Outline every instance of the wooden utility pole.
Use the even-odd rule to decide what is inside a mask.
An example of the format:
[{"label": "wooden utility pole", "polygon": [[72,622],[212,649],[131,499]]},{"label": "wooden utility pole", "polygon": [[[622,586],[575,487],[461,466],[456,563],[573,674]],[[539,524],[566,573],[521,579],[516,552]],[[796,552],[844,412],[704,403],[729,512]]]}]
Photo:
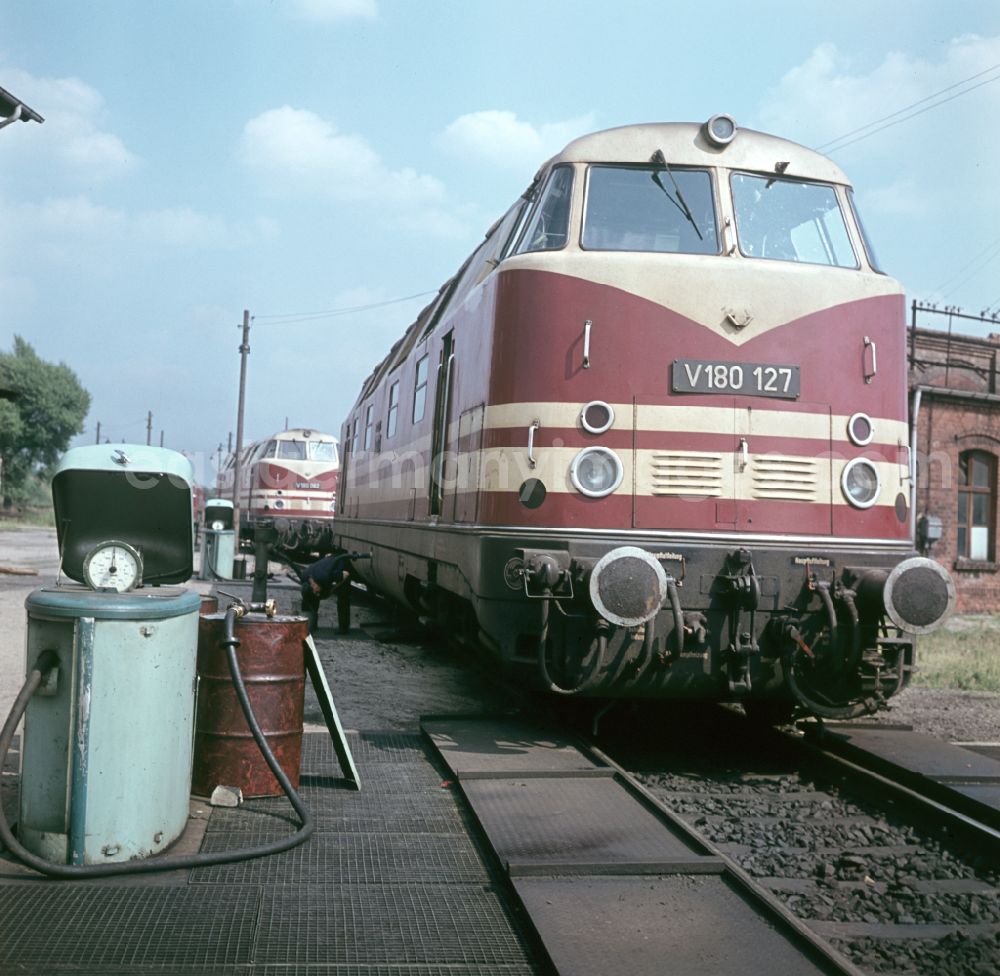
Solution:
[{"label": "wooden utility pole", "polygon": [[96,427],[96,435],[95,444],[100,444],[101,428],[101,422],[98,421]]},{"label": "wooden utility pole", "polygon": [[147,415],[147,436],[146,445],[151,447],[152,439],[152,420],[153,416],[152,411],[149,411]]},{"label": "wooden utility pole", "polygon": [[240,550],[240,491],[242,472],[242,452],[247,361],[250,350],[249,342],[250,314],[248,310],[243,311],[242,340],[239,350],[241,356],[236,439],[234,466],[233,501],[234,510],[233,514],[235,535],[234,552],[238,557]]}]

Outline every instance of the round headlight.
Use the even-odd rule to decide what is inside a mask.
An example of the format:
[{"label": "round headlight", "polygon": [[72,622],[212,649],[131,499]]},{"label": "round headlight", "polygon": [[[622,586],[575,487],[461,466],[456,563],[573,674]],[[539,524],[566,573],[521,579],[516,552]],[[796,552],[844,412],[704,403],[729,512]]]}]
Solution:
[{"label": "round headlight", "polygon": [[857,412],[849,418],[847,426],[848,436],[855,445],[860,446],[865,446],[872,442],[874,435],[874,427],[871,418],[863,412]]},{"label": "round headlight", "polygon": [[870,461],[862,458],[857,458],[848,463],[844,469],[841,481],[843,493],[849,502],[855,507],[865,509],[874,505],[878,497],[880,489],[880,480],[877,469]]},{"label": "round headlight", "polygon": [[610,404],[603,401],[595,400],[584,405],[581,412],[581,423],[584,429],[593,434],[599,434],[608,430],[614,422],[614,411]]},{"label": "round headlight", "polygon": [[570,470],[570,477],[573,485],[583,494],[589,497],[603,497],[611,493],[620,485],[624,473],[621,461],[613,451],[602,447],[589,447],[580,452],[573,461]]},{"label": "round headlight", "polygon": [[737,127],[733,118],[726,114],[718,114],[709,119],[705,124],[705,132],[710,142],[717,146],[721,147],[729,144],[736,135]]},{"label": "round headlight", "polygon": [[224,522],[220,520],[214,520],[210,526],[211,530],[216,531],[220,531],[224,530]]},{"label": "round headlight", "polygon": [[279,509],[283,509],[285,504],[282,499],[276,499],[274,502],[274,508]]}]

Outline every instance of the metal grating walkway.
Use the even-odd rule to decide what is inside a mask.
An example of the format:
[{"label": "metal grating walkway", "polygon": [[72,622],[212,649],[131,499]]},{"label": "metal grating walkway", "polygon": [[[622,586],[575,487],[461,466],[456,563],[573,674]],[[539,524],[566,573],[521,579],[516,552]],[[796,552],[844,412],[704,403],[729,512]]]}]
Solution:
[{"label": "metal grating walkway", "polygon": [[[304,736],[301,793],[318,826],[306,844],[272,857],[157,876],[89,882],[38,880],[16,872],[0,853],[0,973],[33,976],[136,976],[446,976],[528,976],[549,971],[508,899],[507,882],[494,876],[493,861],[482,852],[458,791],[440,775],[420,733],[350,733],[350,746],[363,783],[360,793],[346,786],[327,733],[310,733]],[[286,799],[253,799],[237,809],[214,808],[203,841],[202,850],[236,849],[288,834],[298,825]]]},{"label": "metal grating walkway", "polygon": [[768,894],[754,889],[744,876],[598,754],[593,759],[557,732],[514,719],[425,718],[422,726],[456,776],[498,859],[505,865],[515,889],[557,971],[566,976],[602,976],[619,971],[635,976],[773,976],[777,973],[811,974],[857,972],[816,940]]}]

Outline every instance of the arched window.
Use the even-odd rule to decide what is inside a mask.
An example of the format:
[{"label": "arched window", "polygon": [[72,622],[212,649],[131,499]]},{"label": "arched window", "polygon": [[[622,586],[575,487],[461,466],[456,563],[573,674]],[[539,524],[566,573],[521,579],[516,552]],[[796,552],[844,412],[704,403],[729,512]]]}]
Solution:
[{"label": "arched window", "polygon": [[996,458],[987,452],[974,450],[963,452],[959,455],[959,473],[957,523],[957,557],[978,560],[992,560],[994,556],[994,537],[996,502]]}]

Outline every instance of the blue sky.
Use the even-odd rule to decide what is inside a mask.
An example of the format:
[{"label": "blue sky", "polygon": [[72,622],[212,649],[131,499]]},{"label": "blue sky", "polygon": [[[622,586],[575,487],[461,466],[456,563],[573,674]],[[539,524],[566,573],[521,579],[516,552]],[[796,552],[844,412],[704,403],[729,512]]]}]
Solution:
[{"label": "blue sky", "polygon": [[[216,448],[235,433],[242,309],[254,315],[248,371],[246,441],[299,424],[337,432],[365,377],[427,299],[379,304],[436,290],[529,182],[539,164],[578,134],[633,122],[702,120],[717,112],[816,148],[909,105],[928,110],[829,153],[850,175],[881,260],[914,298],[961,306],[971,313],[1000,306],[1000,135],[1000,4],[963,0],[739,2],[531,0],[5,0],[0,37],[0,83],[47,119],[43,125],[18,123],[0,131],[0,350],[21,334],[46,360],[66,361],[94,398],[80,443],[92,443],[99,421],[104,439],[146,442],[146,412],[153,411],[153,441],[193,454],[200,479],[211,481]],[[951,101],[916,104],[939,91]]]}]

